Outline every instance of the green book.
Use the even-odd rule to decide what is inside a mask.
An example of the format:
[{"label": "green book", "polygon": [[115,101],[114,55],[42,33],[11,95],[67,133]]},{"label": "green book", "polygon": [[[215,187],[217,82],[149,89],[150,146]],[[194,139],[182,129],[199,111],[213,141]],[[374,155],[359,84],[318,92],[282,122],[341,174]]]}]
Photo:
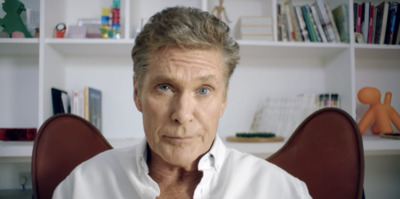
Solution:
[{"label": "green book", "polygon": [[340,37],[341,41],[347,43],[351,42],[350,41],[349,30],[350,29],[349,18],[348,5],[346,4],[342,4],[332,10],[332,13],[334,17]]}]

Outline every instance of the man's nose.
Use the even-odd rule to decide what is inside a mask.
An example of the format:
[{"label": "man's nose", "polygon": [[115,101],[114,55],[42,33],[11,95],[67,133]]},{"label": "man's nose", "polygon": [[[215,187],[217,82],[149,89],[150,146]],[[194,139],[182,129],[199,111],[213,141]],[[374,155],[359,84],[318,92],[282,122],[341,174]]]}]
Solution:
[{"label": "man's nose", "polygon": [[172,107],[172,114],[171,116],[173,121],[180,124],[184,124],[192,121],[193,120],[194,100],[193,96],[189,93],[188,92],[184,92],[176,95],[173,99],[171,109]]}]

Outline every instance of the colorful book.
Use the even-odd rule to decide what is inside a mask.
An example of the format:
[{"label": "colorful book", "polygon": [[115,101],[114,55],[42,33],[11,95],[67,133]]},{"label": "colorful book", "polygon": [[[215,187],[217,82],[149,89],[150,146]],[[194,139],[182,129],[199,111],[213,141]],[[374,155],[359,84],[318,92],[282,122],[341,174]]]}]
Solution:
[{"label": "colorful book", "polygon": [[309,35],[304,18],[303,17],[301,9],[301,6],[295,6],[295,11],[299,22],[300,30],[302,37],[303,41],[308,42],[309,40],[310,42]]},{"label": "colorful book", "polygon": [[304,5],[300,7],[301,8],[306,25],[309,35],[310,41],[314,42],[318,42],[318,39],[316,31],[314,27],[314,25],[313,21],[311,17],[310,10],[309,12],[308,6]]},{"label": "colorful book", "polygon": [[326,37],[329,42],[338,42],[335,35],[332,24],[329,17],[328,11],[326,10],[325,3],[323,0],[317,0],[314,4],[315,7],[317,11],[318,15],[319,18]]},{"label": "colorful book", "polygon": [[310,5],[311,12],[316,26],[317,27],[316,29],[318,33],[319,37],[320,35],[320,40],[323,42],[328,42],[327,38],[326,37],[324,29],[323,30],[322,25],[318,15],[318,13],[314,5]]}]

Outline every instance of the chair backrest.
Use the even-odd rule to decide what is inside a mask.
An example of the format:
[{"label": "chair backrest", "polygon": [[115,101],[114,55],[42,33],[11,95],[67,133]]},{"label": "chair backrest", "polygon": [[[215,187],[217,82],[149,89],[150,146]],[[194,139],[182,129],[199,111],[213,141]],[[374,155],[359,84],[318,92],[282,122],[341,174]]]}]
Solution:
[{"label": "chair backrest", "polygon": [[80,117],[70,114],[57,114],[43,123],[39,130],[34,143],[32,158],[32,182],[35,199],[46,199],[51,198],[54,190],[59,183],[78,165],[82,162],[94,156],[99,153],[112,148],[112,147],[103,136],[91,123]]},{"label": "chair backrest", "polygon": [[364,158],[362,141],[358,127],[352,117],[342,110],[335,108],[326,108],[315,112],[303,121],[281,149],[267,159],[269,161],[277,165],[298,178],[305,182],[308,187],[311,196],[315,199],[361,198],[363,193],[364,165]]}]

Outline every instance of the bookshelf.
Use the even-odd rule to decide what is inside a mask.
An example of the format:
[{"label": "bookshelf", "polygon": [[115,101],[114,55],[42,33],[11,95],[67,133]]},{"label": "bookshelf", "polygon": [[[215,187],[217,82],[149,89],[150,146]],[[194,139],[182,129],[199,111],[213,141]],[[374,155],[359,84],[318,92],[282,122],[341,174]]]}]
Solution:
[{"label": "bookshelf", "polygon": [[[109,1],[49,0],[20,0],[26,4],[35,4],[40,11],[40,38],[28,39],[0,39],[0,90],[2,94],[0,100],[0,127],[39,127],[52,113],[50,87],[61,88],[71,93],[73,89],[91,86],[102,89],[103,95],[103,134],[110,140],[138,139],[144,137],[141,119],[141,115],[137,112],[133,102],[132,77],[132,65],[130,53],[141,18],[147,18],[157,11],[177,4],[196,7],[210,11],[219,3],[214,0],[173,0],[169,1],[157,0],[121,0],[121,18],[122,28],[121,39],[54,39],[53,30],[57,23],[75,24],[79,18],[95,18],[100,16],[101,7]],[[253,41],[239,40],[241,57],[240,63],[232,78],[228,99],[228,106],[220,122],[219,133],[223,138],[239,131],[249,131],[258,101],[271,96],[291,96],[303,93],[339,93],[341,100],[341,108],[357,119],[367,107],[357,101],[357,91],[365,86],[374,86],[383,91],[393,91],[392,105],[400,112],[400,45],[357,44],[354,40],[354,33],[350,31],[350,43],[340,43],[284,42],[277,41],[277,4],[286,2],[282,0],[224,0],[224,6],[231,22],[229,26],[233,29],[239,16],[260,15],[272,16],[274,22],[274,31],[275,41]],[[399,148],[380,139],[370,139],[364,141],[365,146],[387,147],[388,153],[382,153],[372,150],[371,154],[386,156],[392,154],[398,155]],[[344,3],[349,7],[349,16],[353,16],[353,2],[364,2],[357,0],[326,0],[332,8]],[[0,151],[6,148],[20,149],[20,144],[11,142],[6,145],[0,143]],[[247,152],[255,151],[254,145],[231,145]],[[14,162],[14,158],[1,153],[0,162]],[[298,5],[312,4],[314,0],[292,1]],[[383,0],[373,0],[371,2],[378,5]],[[350,30],[353,30],[353,20],[350,20]],[[29,146],[21,146],[25,150],[30,150]],[[15,157],[20,157],[16,151]]]}]

